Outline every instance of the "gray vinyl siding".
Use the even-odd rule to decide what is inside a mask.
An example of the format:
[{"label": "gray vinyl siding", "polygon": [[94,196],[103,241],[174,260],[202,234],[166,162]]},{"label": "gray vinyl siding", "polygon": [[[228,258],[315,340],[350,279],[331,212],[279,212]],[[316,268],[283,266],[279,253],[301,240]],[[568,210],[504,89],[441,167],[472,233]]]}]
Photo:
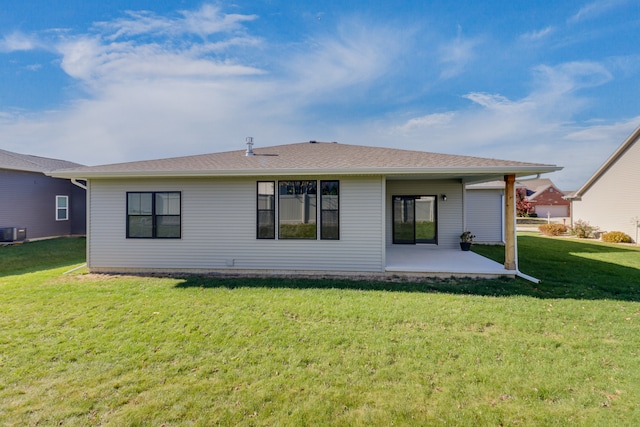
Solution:
[{"label": "gray vinyl siding", "polygon": [[[68,180],[48,177],[41,173],[36,172],[18,171],[0,169],[0,223],[0,227],[27,227],[27,239],[70,235],[75,234],[84,234],[85,213],[84,209],[85,197],[84,190],[76,191],[73,184]],[[56,221],[56,195],[69,196],[69,219],[64,221]]]},{"label": "gray vinyl siding", "polygon": [[633,219],[640,216],[640,166],[640,144],[636,141],[613,165],[593,183],[582,196],[582,200],[572,202],[572,221],[584,220],[604,231],[622,231],[635,240],[638,231]]},{"label": "gray vinyl siding", "polygon": [[[186,271],[229,270],[372,271],[384,271],[383,213],[380,209],[384,185],[381,178],[351,178],[329,177],[321,179],[336,179],[340,181],[340,240],[273,240],[256,238],[256,181],[275,179],[257,178],[146,180],[91,180],[89,267],[95,271],[164,270]],[[126,191],[180,191],[182,195],[182,237],[178,239],[126,239]],[[302,176],[287,179],[317,179]]]},{"label": "gray vinyl siding", "polygon": [[[386,201],[385,216],[386,232],[385,237],[387,245],[393,245],[392,226],[392,196],[430,195],[437,196],[437,223],[438,247],[449,249],[459,247],[459,237],[463,230],[462,208],[463,204],[463,186],[460,181],[452,180],[387,180],[386,185]],[[448,197],[444,202],[440,196],[444,194]]]},{"label": "gray vinyl siding", "polygon": [[492,243],[503,243],[503,217],[504,203],[503,196],[504,190],[500,189],[478,189],[478,190],[466,190],[466,228],[474,234],[477,242]]}]

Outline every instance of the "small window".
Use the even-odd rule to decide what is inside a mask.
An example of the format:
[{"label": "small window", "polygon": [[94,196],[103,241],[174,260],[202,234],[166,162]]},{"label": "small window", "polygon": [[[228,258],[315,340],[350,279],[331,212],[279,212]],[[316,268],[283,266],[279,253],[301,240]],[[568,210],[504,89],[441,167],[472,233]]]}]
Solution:
[{"label": "small window", "polygon": [[127,192],[127,238],[181,238],[181,192]]},{"label": "small window", "polygon": [[62,196],[58,195],[56,198],[56,221],[65,221],[69,219],[69,211],[68,196]]},{"label": "small window", "polygon": [[338,240],[340,235],[339,232],[339,181],[321,181],[321,210],[320,214],[321,230],[321,239],[330,240]]},{"label": "small window", "polygon": [[275,182],[271,181],[272,182],[257,182],[257,239],[275,239]]}]

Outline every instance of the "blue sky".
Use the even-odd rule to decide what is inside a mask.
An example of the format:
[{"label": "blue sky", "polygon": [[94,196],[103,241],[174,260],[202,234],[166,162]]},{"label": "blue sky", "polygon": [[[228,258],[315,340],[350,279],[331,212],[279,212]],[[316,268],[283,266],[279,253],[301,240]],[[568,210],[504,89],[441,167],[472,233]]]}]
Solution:
[{"label": "blue sky", "polygon": [[577,189],[640,123],[640,0],[552,1],[303,1],[263,0],[224,2],[137,0],[26,0],[19,2],[0,0],[0,149],[58,158],[90,165],[243,149],[245,137],[253,136],[256,147],[312,140],[382,146],[556,164],[566,169],[548,176],[563,190]]}]

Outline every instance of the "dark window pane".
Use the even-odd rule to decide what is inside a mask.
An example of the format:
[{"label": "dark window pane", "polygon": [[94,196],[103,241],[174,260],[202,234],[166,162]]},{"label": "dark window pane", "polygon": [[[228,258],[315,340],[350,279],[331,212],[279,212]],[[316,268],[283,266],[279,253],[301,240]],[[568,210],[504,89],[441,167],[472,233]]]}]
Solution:
[{"label": "dark window pane", "polygon": [[157,216],[156,221],[156,237],[161,238],[180,238],[180,216]]},{"label": "dark window pane", "polygon": [[275,182],[258,182],[257,209],[257,239],[275,239]]},{"label": "dark window pane", "polygon": [[339,181],[321,181],[321,239],[339,240]]},{"label": "dark window pane", "polygon": [[61,209],[57,209],[57,219],[60,220],[67,220],[67,209],[65,208]]},{"label": "dark window pane", "polygon": [[339,211],[335,210],[336,211],[323,211],[322,214],[321,239],[339,239]]},{"label": "dark window pane", "polygon": [[258,211],[258,238],[265,239],[275,239],[275,215],[273,211],[264,210],[266,211]]},{"label": "dark window pane", "polygon": [[127,219],[129,220],[128,229],[128,237],[142,237],[149,238],[153,237],[153,220],[152,216],[131,216]]}]

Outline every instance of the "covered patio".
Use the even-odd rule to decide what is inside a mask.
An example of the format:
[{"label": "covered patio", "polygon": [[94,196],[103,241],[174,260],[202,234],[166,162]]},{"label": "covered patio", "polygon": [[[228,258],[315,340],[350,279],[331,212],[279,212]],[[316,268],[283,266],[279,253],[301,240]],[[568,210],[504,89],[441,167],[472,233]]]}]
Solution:
[{"label": "covered patio", "polygon": [[386,247],[386,273],[397,273],[424,274],[429,276],[442,277],[458,276],[463,277],[479,277],[488,278],[506,276],[515,277],[517,271],[505,269],[504,265],[496,262],[470,251],[437,248],[431,245],[395,245]]}]

